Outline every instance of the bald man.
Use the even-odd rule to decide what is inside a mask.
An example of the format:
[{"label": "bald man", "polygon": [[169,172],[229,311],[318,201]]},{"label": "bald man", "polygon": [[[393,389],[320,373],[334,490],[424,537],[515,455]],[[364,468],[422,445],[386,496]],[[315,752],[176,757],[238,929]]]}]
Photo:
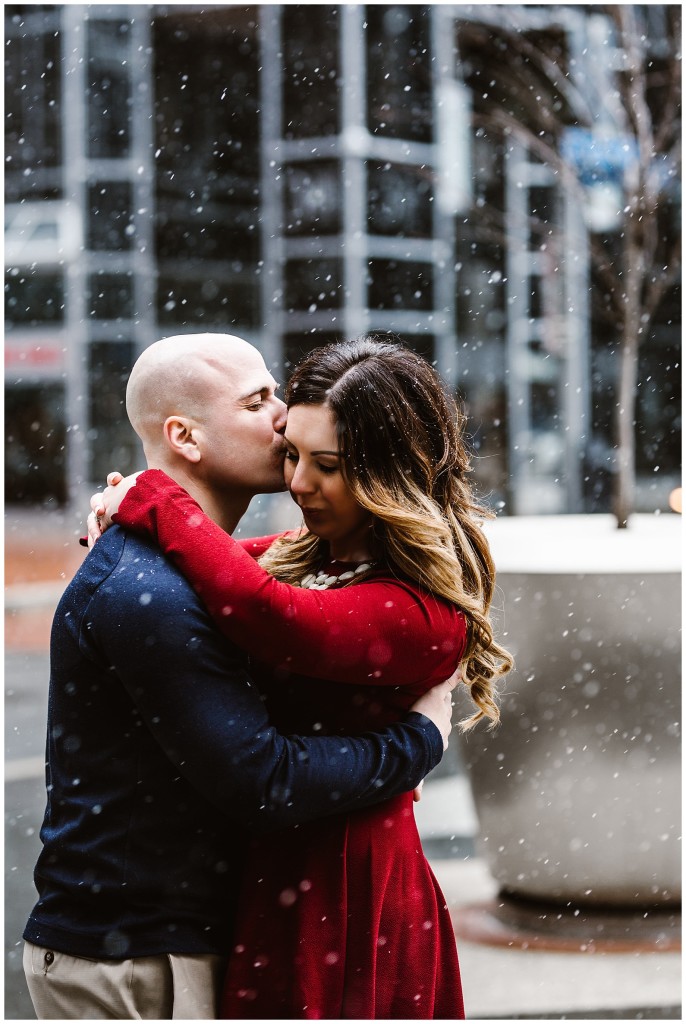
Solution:
[{"label": "bald man", "polygon": [[[35,877],[39,898],[25,929],[24,967],[37,1016],[42,1019],[212,1019],[229,949],[244,840],[250,835],[369,805],[415,787],[440,759],[450,726],[441,688],[423,697],[403,721],[370,738],[284,737],[272,728],[246,669],[246,657],[218,634],[190,585],[151,543],[114,526],[93,547],[60,602],[53,620],[47,753],[48,798]],[[241,338],[208,334],[167,338],[149,347],[134,366],[127,389],[127,412],[143,443],[148,467],[162,469],[188,490],[208,515],[231,533],[255,494],[282,490],[284,404],[276,397],[276,384],[258,351]]]}]

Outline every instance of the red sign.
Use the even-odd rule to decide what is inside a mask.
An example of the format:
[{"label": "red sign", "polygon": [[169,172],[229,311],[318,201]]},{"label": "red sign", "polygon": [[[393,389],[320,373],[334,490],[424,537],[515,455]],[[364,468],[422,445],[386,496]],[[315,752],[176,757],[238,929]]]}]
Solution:
[{"label": "red sign", "polygon": [[60,342],[53,340],[39,342],[27,339],[21,340],[12,338],[5,341],[5,367],[6,373],[27,373],[33,376],[54,376],[63,372],[65,368],[66,361],[64,348]]}]

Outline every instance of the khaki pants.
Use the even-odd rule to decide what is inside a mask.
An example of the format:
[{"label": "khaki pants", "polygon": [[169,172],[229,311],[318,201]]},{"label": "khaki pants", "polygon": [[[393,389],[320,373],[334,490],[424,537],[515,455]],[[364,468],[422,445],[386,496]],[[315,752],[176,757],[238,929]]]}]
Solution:
[{"label": "khaki pants", "polygon": [[214,955],[166,954],[122,960],[93,960],[75,957],[25,942],[23,963],[29,991],[38,1019],[128,1019],[185,1020],[216,1019],[219,995],[226,967],[226,958]]}]

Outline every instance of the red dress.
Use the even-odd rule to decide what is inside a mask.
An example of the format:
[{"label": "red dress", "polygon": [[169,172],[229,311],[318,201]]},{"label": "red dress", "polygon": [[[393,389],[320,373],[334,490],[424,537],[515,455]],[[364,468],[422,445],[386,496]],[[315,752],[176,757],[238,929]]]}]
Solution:
[{"label": "red dress", "polygon": [[[465,1019],[454,933],[445,901],[422,850],[414,816],[411,792],[364,810],[322,819],[250,841],[221,1013],[224,1019]],[[251,671],[267,696],[270,719],[281,732],[351,734],[376,730],[397,719],[426,690],[452,673],[463,651],[466,637],[464,618],[456,608],[409,583],[381,575],[352,586],[322,591],[303,590],[278,582],[253,561],[275,538],[237,543],[204,515],[187,493],[158,471],[147,471],[123,501],[116,521],[154,536],[195,587],[223,632],[252,655]],[[331,563],[335,575],[350,566]]]}]

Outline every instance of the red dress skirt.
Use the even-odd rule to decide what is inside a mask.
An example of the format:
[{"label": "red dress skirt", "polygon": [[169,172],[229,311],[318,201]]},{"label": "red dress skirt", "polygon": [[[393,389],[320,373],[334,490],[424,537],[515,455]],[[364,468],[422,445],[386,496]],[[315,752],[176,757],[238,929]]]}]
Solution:
[{"label": "red dress skirt", "polygon": [[[223,1019],[465,1019],[454,931],[446,903],[422,850],[415,819],[412,793],[406,793],[368,809],[318,820],[253,840],[248,850],[234,937],[220,1015]],[[390,691],[351,687],[300,678],[276,682],[255,665],[252,672],[268,695],[267,704],[271,719],[283,731],[312,731],[312,721],[352,732],[378,727],[398,717],[399,708],[389,709]],[[412,699],[396,690],[393,695],[401,705]]]},{"label": "red dress skirt", "polygon": [[222,1019],[465,1019],[454,933],[446,903],[420,846],[411,792],[361,812],[310,823],[255,841],[249,851],[234,946],[221,1007]]}]

